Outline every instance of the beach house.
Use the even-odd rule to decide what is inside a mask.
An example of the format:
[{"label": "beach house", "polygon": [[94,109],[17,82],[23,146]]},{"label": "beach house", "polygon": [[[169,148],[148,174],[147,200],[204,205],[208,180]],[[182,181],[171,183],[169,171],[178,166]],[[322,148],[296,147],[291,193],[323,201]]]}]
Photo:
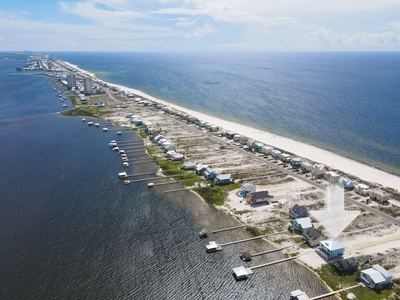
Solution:
[{"label": "beach house", "polygon": [[296,204],[291,208],[289,210],[289,214],[290,218],[294,219],[303,218],[308,216],[308,212],[307,211],[304,207],[297,204]]},{"label": "beach house", "polygon": [[355,258],[354,257],[351,257],[343,259],[337,263],[337,267],[344,273],[349,274],[351,274],[357,271],[358,269],[358,264]]},{"label": "beach house", "polygon": [[199,164],[198,164],[195,169],[196,174],[199,175],[203,175],[205,170],[209,167],[207,165]]},{"label": "beach house", "polygon": [[386,192],[383,191],[379,189],[374,189],[370,191],[370,199],[375,201],[382,205],[388,204],[390,195]]},{"label": "beach house", "polygon": [[392,282],[393,276],[391,273],[379,265],[377,264],[372,266],[373,267],[362,271],[361,270],[360,280],[367,286],[372,289],[374,289],[378,287],[378,286],[383,287],[387,286],[388,285]]},{"label": "beach house", "polygon": [[311,229],[303,233],[303,239],[307,245],[311,247],[311,248],[318,247],[321,241],[325,239],[325,238],[322,233],[318,230],[314,228],[311,228]]},{"label": "beach house", "polygon": [[350,190],[354,189],[354,182],[350,179],[346,177],[341,177],[339,180],[339,185],[344,186],[342,187],[346,190]]},{"label": "beach house", "polygon": [[370,192],[370,187],[368,185],[364,184],[357,184],[354,189],[356,193],[362,196],[368,196]]},{"label": "beach house", "polygon": [[204,175],[205,179],[209,180],[213,180],[217,175],[217,174],[214,170],[210,168],[206,168],[205,172],[204,170]]},{"label": "beach house", "polygon": [[290,164],[292,167],[297,169],[301,167],[302,163],[300,158],[296,157],[294,159],[293,157],[290,161]]},{"label": "beach house", "polygon": [[218,185],[228,184],[232,182],[232,178],[230,174],[217,174],[214,180],[214,183]]},{"label": "beach house", "polygon": [[291,156],[289,154],[285,153],[281,153],[279,159],[283,162],[290,162]]},{"label": "beach house", "polygon": [[268,191],[261,191],[257,192],[251,192],[247,198],[248,200],[248,203],[253,204],[264,203],[269,201],[270,196]]},{"label": "beach house", "polygon": [[245,196],[246,196],[251,193],[256,192],[256,185],[255,185],[251,182],[246,182],[241,185],[241,191],[244,197]]},{"label": "beach house", "polygon": [[311,163],[307,162],[302,162],[301,165],[300,169],[303,173],[310,172],[312,171],[313,167]]},{"label": "beach house", "polygon": [[313,178],[319,178],[323,177],[323,176],[327,171],[324,164],[317,164],[317,163],[312,166],[311,174]]},{"label": "beach house", "polygon": [[333,171],[328,171],[324,173],[324,179],[329,182],[333,184],[335,184],[339,182],[340,176],[340,175]]},{"label": "beach house", "polygon": [[342,259],[343,257],[344,252],[345,248],[344,247],[340,242],[333,238],[330,239],[321,241],[319,246],[316,252],[326,261],[329,263],[334,262],[335,262]]},{"label": "beach house", "polygon": [[299,233],[301,234],[310,230],[313,226],[310,218],[308,217],[305,217],[303,218],[294,219],[293,222],[293,230],[295,233]]},{"label": "beach house", "polygon": [[280,159],[281,151],[274,149],[272,150],[271,151],[271,156],[275,159],[277,160]]},{"label": "beach house", "polygon": [[189,162],[185,162],[182,166],[181,169],[184,170],[194,170],[196,168],[196,164],[192,162],[188,161]]}]

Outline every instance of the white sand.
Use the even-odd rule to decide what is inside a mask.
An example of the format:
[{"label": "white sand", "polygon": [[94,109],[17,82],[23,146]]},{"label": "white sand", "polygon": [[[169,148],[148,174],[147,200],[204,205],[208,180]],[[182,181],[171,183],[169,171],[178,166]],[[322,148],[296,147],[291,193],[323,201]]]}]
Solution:
[{"label": "white sand", "polygon": [[[400,191],[400,177],[361,163],[311,145],[299,142],[292,139],[276,135],[269,132],[256,129],[243,125],[235,123],[211,116],[195,111],[158,99],[143,92],[132,88],[115,84],[109,83],[110,84],[134,94],[165,105],[194,116],[207,122],[214,124],[223,129],[234,132],[273,147],[279,148],[315,162],[322,163],[333,169],[358,177],[363,180],[379,184],[385,187],[389,187]],[[67,65],[89,76],[95,77],[93,74],[79,68],[75,65],[64,62]]]}]

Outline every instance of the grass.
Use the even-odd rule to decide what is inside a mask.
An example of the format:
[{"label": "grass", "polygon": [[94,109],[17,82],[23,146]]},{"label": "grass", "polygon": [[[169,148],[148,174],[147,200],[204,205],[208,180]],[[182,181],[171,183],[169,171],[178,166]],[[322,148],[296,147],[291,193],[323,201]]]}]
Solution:
[{"label": "grass", "polygon": [[[331,287],[333,290],[337,290],[346,287],[352,286],[358,284],[357,279],[360,273],[359,271],[351,275],[341,274],[339,272],[333,265],[325,264],[321,269],[316,271],[321,278],[321,279],[325,281],[327,285]],[[370,289],[366,287],[357,287],[347,292],[341,293],[341,299],[346,299],[346,294],[352,292],[356,297],[356,299],[371,300],[380,300],[387,299],[391,294],[395,292],[400,293],[400,288],[390,289],[385,289],[378,292]]]},{"label": "grass", "polygon": [[61,113],[62,115],[69,116],[86,116],[100,118],[101,116],[101,114],[99,108],[94,106],[79,106],[75,108],[74,109],[62,112]]},{"label": "grass", "polygon": [[204,187],[201,187],[193,189],[209,204],[212,205],[223,205],[226,197],[227,197],[227,193],[220,187],[216,186],[208,186]]}]

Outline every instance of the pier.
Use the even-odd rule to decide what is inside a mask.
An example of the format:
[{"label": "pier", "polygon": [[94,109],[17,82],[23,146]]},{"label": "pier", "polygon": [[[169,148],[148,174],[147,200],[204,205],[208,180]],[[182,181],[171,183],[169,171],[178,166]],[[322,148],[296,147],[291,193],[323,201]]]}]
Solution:
[{"label": "pier", "polygon": [[240,225],[238,226],[237,226],[225,228],[220,229],[211,231],[209,232],[208,230],[204,229],[199,232],[199,236],[200,238],[204,238],[208,236],[208,234],[218,233],[221,232],[237,229],[246,227],[246,225]]},{"label": "pier", "polygon": [[301,245],[302,243],[298,244],[293,244],[275,249],[273,249],[257,253],[253,254],[252,254],[248,252],[243,252],[239,254],[240,258],[244,261],[251,261],[252,257],[254,257],[272,253],[281,251],[287,248],[288,248]]},{"label": "pier", "polygon": [[227,243],[221,244],[221,248],[223,246],[227,246],[244,242],[256,240],[267,237],[278,234],[285,233],[288,231],[280,231],[282,232],[278,232],[270,234],[259,236],[251,238],[244,239],[236,241],[229,242]]}]

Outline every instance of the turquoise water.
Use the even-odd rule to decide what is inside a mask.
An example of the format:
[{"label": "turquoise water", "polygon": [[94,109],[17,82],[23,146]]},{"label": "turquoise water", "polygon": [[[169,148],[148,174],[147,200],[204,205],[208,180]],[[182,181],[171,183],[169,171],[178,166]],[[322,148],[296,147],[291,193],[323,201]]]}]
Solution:
[{"label": "turquoise water", "polygon": [[339,154],[400,174],[400,123],[399,119],[400,111],[400,52],[352,52],[246,53],[54,53],[59,58],[95,73],[101,79],[141,90],[151,95],[185,107],[292,138],[327,149]]}]

